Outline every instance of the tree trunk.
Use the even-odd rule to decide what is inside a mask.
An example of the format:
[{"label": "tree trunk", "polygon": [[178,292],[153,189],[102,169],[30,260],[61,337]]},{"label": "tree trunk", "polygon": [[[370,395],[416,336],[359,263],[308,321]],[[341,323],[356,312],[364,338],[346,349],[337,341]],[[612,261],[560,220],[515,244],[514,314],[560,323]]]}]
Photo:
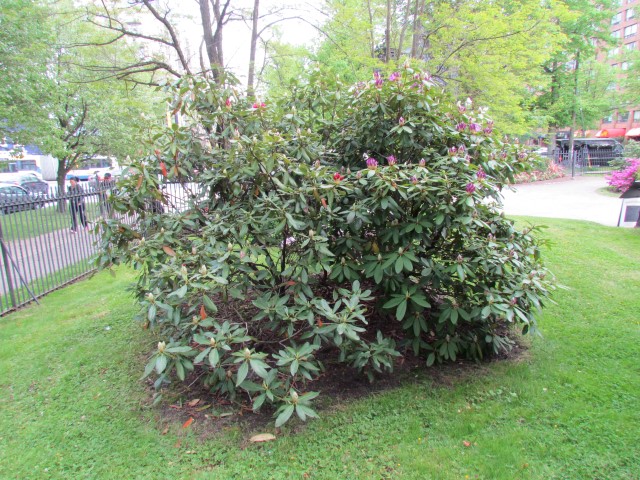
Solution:
[{"label": "tree trunk", "polygon": [[406,31],[409,21],[411,2],[411,0],[407,0],[403,21],[402,27],[400,32],[400,36],[398,44],[398,56],[399,58],[402,54],[404,39]]},{"label": "tree trunk", "polygon": [[215,33],[212,27],[212,22],[211,13],[209,5],[209,0],[198,0],[200,9],[201,21],[203,29],[203,37],[211,71],[214,79],[218,82],[223,65],[223,61],[221,43],[222,45],[222,36],[221,27],[222,23],[220,19],[219,4],[218,0],[213,3],[214,11],[214,15],[216,19],[216,26]]},{"label": "tree trunk", "polygon": [[255,66],[256,50],[258,35],[259,0],[254,0],[254,6],[252,20],[252,26],[251,39],[250,52],[249,67],[247,85],[247,98],[255,98],[254,84]]},{"label": "tree trunk", "polygon": [[413,36],[411,54],[411,58],[420,58],[420,42],[422,38],[422,34],[423,32],[421,16],[423,12],[424,6],[424,0],[416,0],[415,4],[415,8],[413,22]]},{"label": "tree trunk", "polygon": [[69,171],[70,170],[66,167],[67,163],[67,159],[58,159],[58,168],[57,172],[56,179],[58,190],[57,196],[59,199],[57,203],[57,210],[60,212],[66,212],[66,203],[65,199],[61,198],[65,195],[65,188],[66,176]]},{"label": "tree trunk", "polygon": [[391,56],[391,46],[390,48],[391,42],[390,36],[391,24],[391,0],[387,0],[386,5],[386,17],[385,40],[385,63],[389,63]]}]

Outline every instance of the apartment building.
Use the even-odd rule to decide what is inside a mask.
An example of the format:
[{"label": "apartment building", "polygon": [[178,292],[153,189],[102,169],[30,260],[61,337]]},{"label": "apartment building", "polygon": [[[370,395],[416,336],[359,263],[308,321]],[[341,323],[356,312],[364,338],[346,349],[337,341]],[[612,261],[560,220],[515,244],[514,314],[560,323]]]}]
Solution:
[{"label": "apartment building", "polygon": [[[608,51],[602,53],[601,59],[619,71],[620,76],[624,75],[629,66],[627,59],[630,52],[640,49],[640,0],[619,0],[619,4],[615,14],[611,21],[611,33],[616,42]],[[640,140],[640,106],[625,109],[616,109],[607,117],[602,119],[599,129],[595,133],[595,137],[621,138],[625,137]]]}]

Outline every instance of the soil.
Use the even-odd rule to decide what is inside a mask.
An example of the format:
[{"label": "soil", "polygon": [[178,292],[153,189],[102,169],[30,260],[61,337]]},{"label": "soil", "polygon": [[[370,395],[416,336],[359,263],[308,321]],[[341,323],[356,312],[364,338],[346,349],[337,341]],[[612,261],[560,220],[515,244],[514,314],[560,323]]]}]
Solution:
[{"label": "soil", "polygon": [[[499,362],[517,362],[526,361],[528,357],[528,346],[523,337],[511,337],[515,344],[509,352],[481,363],[462,360],[426,368],[424,360],[411,354],[398,358],[393,373],[377,374],[374,382],[370,383],[366,375],[334,360],[322,358],[325,370],[309,389],[322,392],[313,404],[320,415],[325,415],[351,401],[400,387],[407,382],[428,384],[433,387],[452,388],[470,378],[476,378],[488,372],[490,365]],[[248,407],[248,401],[243,405],[233,404],[213,395],[199,383],[194,375],[179,386],[173,386],[163,397],[173,399],[163,401],[160,406],[158,427],[163,433],[190,428],[195,430],[199,439],[203,441],[231,428],[239,428],[243,433],[242,448],[246,447],[252,434],[273,431],[274,410],[266,407],[255,413]],[[149,406],[153,400],[152,381],[148,381]],[[300,431],[307,427],[305,423],[296,422],[295,430]]]}]

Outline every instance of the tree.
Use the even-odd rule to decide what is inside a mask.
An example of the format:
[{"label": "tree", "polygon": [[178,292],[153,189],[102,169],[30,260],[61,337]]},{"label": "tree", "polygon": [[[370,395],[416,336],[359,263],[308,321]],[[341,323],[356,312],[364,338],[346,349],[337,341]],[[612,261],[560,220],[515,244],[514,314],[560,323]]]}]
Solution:
[{"label": "tree", "polygon": [[[564,8],[557,10],[556,21],[563,35],[563,40],[551,57],[544,65],[545,74],[548,78],[548,88],[539,90],[537,101],[538,108],[546,113],[553,137],[559,127],[568,125],[575,126],[577,120],[586,125],[602,117],[604,112],[610,108],[610,95],[602,95],[602,91],[611,81],[611,76],[607,74],[606,69],[598,67],[594,64],[597,46],[604,47],[611,41],[607,26],[613,13],[613,1],[607,0],[594,2],[589,0],[565,0],[561,3]],[[555,137],[550,142],[555,144]],[[586,73],[581,72],[583,67]]]},{"label": "tree", "polygon": [[10,95],[24,107],[8,110],[7,126],[13,129],[18,140],[24,143],[35,143],[58,160],[57,182],[61,192],[64,188],[66,173],[98,155],[124,157],[135,152],[135,139],[143,120],[140,114],[154,110],[154,99],[150,90],[139,87],[132,91],[133,85],[111,78],[102,78],[92,67],[98,63],[110,63],[115,67],[130,60],[132,52],[108,41],[101,32],[82,21],[82,16],[68,4],[61,3],[53,12],[49,9],[47,16],[28,15],[21,18],[22,25],[32,25],[34,31],[45,32],[30,39],[28,48],[42,53],[31,66],[22,69],[30,73],[29,81],[38,88],[19,88],[17,96],[10,87]]},{"label": "tree", "polygon": [[[556,6],[552,1],[549,8],[541,8],[539,2],[531,0],[518,3],[517,8],[512,2],[504,1],[453,2],[441,1],[427,5],[421,0],[390,3],[380,0],[362,2],[348,0],[339,2],[333,1],[327,3],[329,20],[322,29],[328,36],[319,48],[316,58],[320,63],[349,80],[358,76],[361,71],[372,73],[374,69],[398,67],[408,55],[420,60],[436,81],[445,86],[461,100],[471,97],[478,103],[490,107],[493,115],[505,130],[515,133],[527,132],[536,120],[531,111],[534,93],[546,82],[541,65],[548,59],[549,51],[554,49],[560,34],[557,26],[552,21]],[[404,47],[407,30],[412,38],[410,49]],[[385,68],[382,61],[388,57],[392,65]]]},{"label": "tree", "polygon": [[2,41],[0,41],[0,74],[3,80],[3,87],[0,91],[0,132],[1,136],[11,136],[14,141],[25,143],[24,134],[28,133],[22,126],[32,123],[34,119],[40,118],[41,106],[48,92],[47,61],[52,56],[53,33],[48,20],[50,11],[43,5],[27,0],[8,0],[0,3],[0,25],[2,29]]}]

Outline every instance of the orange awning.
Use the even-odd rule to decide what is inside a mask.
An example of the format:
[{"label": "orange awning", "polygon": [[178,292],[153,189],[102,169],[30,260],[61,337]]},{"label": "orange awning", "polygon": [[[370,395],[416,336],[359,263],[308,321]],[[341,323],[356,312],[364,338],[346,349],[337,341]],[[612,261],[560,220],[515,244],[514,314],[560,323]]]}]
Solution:
[{"label": "orange awning", "polygon": [[628,137],[633,137],[640,136],[640,128],[633,128],[629,131],[624,135]]},{"label": "orange awning", "polygon": [[610,128],[608,129],[604,129],[600,130],[596,133],[595,137],[600,138],[607,138],[620,137],[625,136],[626,129],[624,128]]},{"label": "orange awning", "polygon": [[584,133],[584,137],[593,137],[596,132],[597,134],[597,131],[595,130],[586,130]]}]

